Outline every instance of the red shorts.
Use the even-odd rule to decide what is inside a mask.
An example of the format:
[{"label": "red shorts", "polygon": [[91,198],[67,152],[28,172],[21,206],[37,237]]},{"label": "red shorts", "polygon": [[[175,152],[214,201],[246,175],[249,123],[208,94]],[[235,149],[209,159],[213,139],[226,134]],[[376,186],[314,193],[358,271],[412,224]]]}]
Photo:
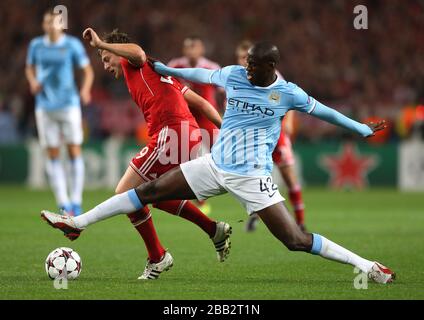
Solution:
[{"label": "red shorts", "polygon": [[162,127],[160,131],[154,134],[148,144],[131,160],[130,165],[145,181],[153,180],[159,177],[166,172],[180,165],[179,164],[196,158],[201,144],[201,135],[199,128],[185,124]]},{"label": "red shorts", "polygon": [[295,164],[295,160],[291,142],[289,136],[282,131],[281,132],[279,139],[272,155],[274,163],[278,166],[290,166]]}]

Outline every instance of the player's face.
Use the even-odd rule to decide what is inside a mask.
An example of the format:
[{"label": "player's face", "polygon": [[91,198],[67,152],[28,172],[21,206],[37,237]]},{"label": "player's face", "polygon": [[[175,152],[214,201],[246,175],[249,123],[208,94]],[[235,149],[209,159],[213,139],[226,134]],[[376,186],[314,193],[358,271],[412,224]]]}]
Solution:
[{"label": "player's face", "polygon": [[238,49],[236,53],[237,63],[242,66],[247,67],[247,62],[248,52],[247,50],[239,49]]},{"label": "player's face", "polygon": [[104,70],[105,70],[113,74],[117,80],[121,75],[122,73],[122,68],[120,62],[120,57],[106,50],[102,50],[101,54],[101,58],[104,66]]},{"label": "player's face", "polygon": [[44,32],[49,35],[57,34],[62,32],[60,21],[59,22],[60,16],[58,15],[53,15],[48,13],[44,15],[42,26]]},{"label": "player's face", "polygon": [[275,66],[271,63],[269,61],[265,61],[260,59],[254,55],[249,52],[247,59],[247,68],[246,66],[247,73],[247,77],[250,82],[255,85],[263,86],[267,81],[275,75]]},{"label": "player's face", "polygon": [[196,60],[203,56],[204,52],[204,48],[203,44],[201,40],[197,40],[187,39],[184,41],[183,48],[183,53],[188,59],[192,60]]}]

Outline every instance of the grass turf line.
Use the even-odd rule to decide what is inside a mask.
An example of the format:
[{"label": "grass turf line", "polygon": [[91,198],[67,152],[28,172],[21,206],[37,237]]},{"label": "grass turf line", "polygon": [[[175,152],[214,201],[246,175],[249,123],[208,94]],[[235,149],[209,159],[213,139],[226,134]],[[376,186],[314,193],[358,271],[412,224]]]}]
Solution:
[{"label": "grass turf line", "polygon": [[[237,202],[227,195],[211,199],[214,219],[228,221],[233,227],[232,248],[229,260],[221,264],[217,261],[212,243],[199,228],[182,219],[154,210],[153,218],[163,245],[169,249],[175,260],[173,268],[155,281],[141,281],[136,279],[143,272],[146,256],[144,244],[124,214],[89,227],[76,242],[71,242],[58,231],[51,228],[39,218],[39,210],[56,208],[50,191],[33,191],[17,186],[0,186],[0,299],[424,299],[424,272],[422,268],[424,261],[424,243],[422,233],[424,228],[423,193],[400,193],[393,189],[376,189],[360,192],[336,192],[324,189],[306,189],[304,195],[306,206],[306,220],[309,230],[321,234],[366,258],[380,261],[397,272],[398,278],[395,284],[386,286],[369,283],[368,290],[357,290],[352,286],[355,275],[351,266],[339,264],[308,254],[290,252],[271,236],[264,225],[260,224],[257,231],[251,234],[244,233],[245,212]],[[69,282],[69,290],[56,290],[44,272],[44,260],[49,252],[60,246],[69,246],[81,255],[83,262],[82,272],[78,280]],[[88,209],[112,195],[111,191],[85,191],[84,209]]]}]

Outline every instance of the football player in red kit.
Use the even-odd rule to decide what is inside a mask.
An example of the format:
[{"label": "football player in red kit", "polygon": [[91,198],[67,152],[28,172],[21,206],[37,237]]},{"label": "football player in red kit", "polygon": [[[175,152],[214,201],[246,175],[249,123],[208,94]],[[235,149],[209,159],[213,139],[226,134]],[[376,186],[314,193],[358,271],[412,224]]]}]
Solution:
[{"label": "football player in red kit", "polygon": [[[88,40],[91,46],[98,49],[104,66],[105,70],[112,73],[118,80],[123,74],[131,96],[143,113],[148,126],[148,133],[152,140],[132,160],[128,168],[116,188],[116,193],[120,194],[138,186],[147,181],[155,179],[181,163],[196,157],[201,140],[201,134],[198,126],[193,116],[190,112],[188,105],[202,113],[216,125],[220,127],[221,119],[217,111],[204,99],[171,77],[164,77],[155,72],[151,61],[140,46],[130,42],[127,34],[121,33],[116,30],[104,36],[102,41],[93,29],[89,28],[83,32],[84,39]],[[227,223],[214,221],[207,217],[195,206],[190,201],[166,201],[153,204],[154,207],[186,219],[196,224],[205,231],[214,243],[219,261],[224,261],[229,253],[231,228]],[[149,256],[145,269],[139,279],[156,279],[162,271],[168,270],[173,265],[173,259],[170,253],[164,249],[159,240],[154,227],[149,209],[144,209],[128,214],[130,220],[144,240]],[[91,221],[85,221],[82,215],[79,224],[79,228],[65,232],[66,236],[72,240],[76,239],[80,233]]]},{"label": "football player in red kit", "polygon": [[[182,47],[183,56],[181,57],[175,58],[168,62],[168,66],[176,68],[204,68],[214,70],[220,68],[220,65],[204,57],[205,50],[203,42],[201,38],[197,36],[188,36],[183,42],[183,49]],[[191,111],[203,132],[202,135],[204,152],[209,153],[214,141],[214,137],[219,133],[217,126],[212,122],[203,114],[195,110]],[[185,83],[194,91],[205,99],[218,110],[218,104],[216,98],[218,88],[213,85],[207,84],[192,83],[184,80]],[[210,205],[204,201],[198,201],[199,207],[205,214],[209,214],[211,210]]]}]

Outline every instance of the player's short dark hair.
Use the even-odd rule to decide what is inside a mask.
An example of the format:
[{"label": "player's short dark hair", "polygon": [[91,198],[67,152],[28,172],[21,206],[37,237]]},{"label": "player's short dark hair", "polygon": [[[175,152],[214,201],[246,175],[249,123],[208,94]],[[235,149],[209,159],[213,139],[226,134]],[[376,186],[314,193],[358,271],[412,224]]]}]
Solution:
[{"label": "player's short dark hair", "polygon": [[280,54],[278,49],[275,45],[270,42],[266,41],[265,41],[254,44],[249,53],[253,55],[260,60],[267,62],[272,62],[276,64],[278,64],[280,60]]},{"label": "player's short dark hair", "polygon": [[132,41],[131,40],[127,33],[120,32],[118,29],[114,29],[113,31],[108,33],[104,33],[102,40],[107,43],[129,43]]},{"label": "player's short dark hair", "polygon": [[[103,34],[102,39],[104,42],[109,43],[131,43],[131,40],[127,33],[120,32],[117,28],[112,31],[113,32],[105,33]],[[99,56],[103,55],[102,54],[102,50],[99,49],[98,52]]]},{"label": "player's short dark hair", "polygon": [[[132,42],[130,37],[129,37],[127,33],[120,32],[118,29],[114,29],[113,31],[108,33],[104,33],[102,37],[102,40],[107,43],[130,43]],[[155,62],[160,62],[160,60],[150,56],[147,56],[147,61],[153,66],[154,61]],[[101,55],[101,51],[99,49],[99,55]]]}]

